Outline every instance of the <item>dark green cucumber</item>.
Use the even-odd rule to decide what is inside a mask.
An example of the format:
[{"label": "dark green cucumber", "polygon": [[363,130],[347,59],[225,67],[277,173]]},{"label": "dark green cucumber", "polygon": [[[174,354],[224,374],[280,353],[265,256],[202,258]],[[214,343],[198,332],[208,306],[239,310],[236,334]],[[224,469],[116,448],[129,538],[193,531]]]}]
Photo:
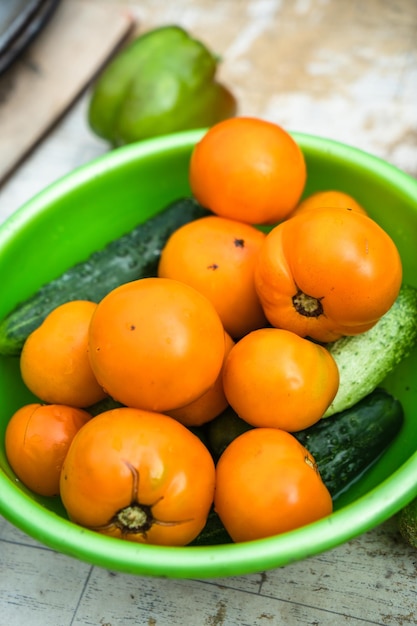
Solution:
[{"label": "dark green cucumber", "polygon": [[216,545],[232,543],[232,540],[224,527],[224,526],[216,512],[212,509],[210,512],[205,526],[196,539],[188,545],[195,546]]},{"label": "dark green cucumber", "polygon": [[413,548],[417,548],[417,498],[415,498],[399,512],[397,516],[398,528],[404,540]]},{"label": "dark green cucumber", "polygon": [[124,405],[110,397],[105,397],[104,399],[100,400],[86,409],[90,414],[94,417],[104,412],[123,407]]},{"label": "dark green cucumber", "polygon": [[308,429],[294,433],[295,437],[305,446],[314,457],[323,481],[334,499],[354,482],[376,461],[392,442],[402,427],[404,416],[401,403],[382,388],[378,388],[361,400],[352,407],[341,412],[328,419],[323,419]]},{"label": "dark green cucumber", "polygon": [[[335,415],[330,419],[322,420],[305,430],[293,434],[309,451],[314,457],[323,481],[334,499],[357,480],[376,462],[391,443],[402,427],[404,417],[401,403],[385,390],[378,388],[354,406]],[[216,461],[225,449],[235,438],[253,427],[242,420],[231,409],[227,409],[224,413],[207,425],[207,436],[210,449]],[[232,542],[216,513],[212,511],[209,516],[205,527],[192,545],[210,545]],[[413,537],[417,537],[417,500],[413,512]],[[410,515],[405,519],[409,523]]]},{"label": "dark green cucumber", "polygon": [[[377,388],[354,406],[327,419],[323,419],[307,429],[292,434],[307,448],[316,460],[322,478],[334,498],[344,490],[375,462],[392,441],[402,426],[404,417],[401,403],[382,388]],[[229,408],[217,418],[207,425],[209,447],[216,461],[230,442],[239,435],[252,427],[240,418]]]},{"label": "dark green cucumber", "polygon": [[232,408],[228,407],[226,410],[213,420],[206,424],[208,446],[213,457],[216,462],[229,444],[238,436],[248,430],[252,429],[252,426],[238,416]]},{"label": "dark green cucumber", "polygon": [[109,243],[105,248],[95,252],[86,260],[77,264],[53,280],[43,286],[34,294],[25,301],[17,305],[0,323],[0,355],[18,355],[28,335],[39,326],[48,314],[57,306],[71,300],[82,299],[98,302],[113,289],[124,283],[141,278],[156,275],[160,254],[170,234],[182,225],[208,213],[193,198],[185,198],[173,202],[162,211],[145,222],[138,225],[131,231]]}]

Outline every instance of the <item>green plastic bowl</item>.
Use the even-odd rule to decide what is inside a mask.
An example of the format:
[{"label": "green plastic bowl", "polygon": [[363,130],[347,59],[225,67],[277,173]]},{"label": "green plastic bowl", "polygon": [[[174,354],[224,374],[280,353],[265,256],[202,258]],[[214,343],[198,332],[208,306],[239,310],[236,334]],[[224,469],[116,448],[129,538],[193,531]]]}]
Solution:
[{"label": "green plastic bowl", "polygon": [[[405,424],[399,435],[379,461],[336,501],[334,513],[326,519],[282,535],[243,544],[177,548],[140,545],[107,537],[80,527],[68,521],[59,499],[37,497],[28,491],[17,479],[7,462],[4,449],[4,432],[9,418],[18,407],[33,399],[20,380],[18,358],[0,358],[0,512],[12,523],[39,541],[63,553],[112,570],[141,575],[208,578],[258,572],[287,564],[330,549],[374,527],[393,515],[417,494],[417,353],[416,349],[385,381],[384,386],[402,401],[405,411]],[[0,228],[0,273],[2,279],[0,317],[44,283],[153,214],[171,201],[190,193],[188,182],[188,166],[192,148],[205,131],[191,131],[120,148],[71,173],[39,194],[8,219]],[[382,160],[354,148],[326,139],[295,133],[294,137],[304,152],[308,169],[307,194],[320,189],[337,188],[352,194],[390,234],[398,246],[404,264],[404,281],[417,286],[417,181]]]}]

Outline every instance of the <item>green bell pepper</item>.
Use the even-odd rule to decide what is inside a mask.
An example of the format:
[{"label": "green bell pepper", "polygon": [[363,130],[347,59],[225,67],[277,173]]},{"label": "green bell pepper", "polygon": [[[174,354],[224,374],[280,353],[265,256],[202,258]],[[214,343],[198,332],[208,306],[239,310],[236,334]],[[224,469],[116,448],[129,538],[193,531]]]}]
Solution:
[{"label": "green bell pepper", "polygon": [[154,29],[136,38],[111,61],[98,78],[92,90],[88,113],[88,122],[94,133],[107,140],[114,146],[118,146],[156,136],[183,130],[207,127],[236,114],[236,101],[232,93],[215,79],[218,60],[201,42],[193,38],[181,27],[174,25]]}]

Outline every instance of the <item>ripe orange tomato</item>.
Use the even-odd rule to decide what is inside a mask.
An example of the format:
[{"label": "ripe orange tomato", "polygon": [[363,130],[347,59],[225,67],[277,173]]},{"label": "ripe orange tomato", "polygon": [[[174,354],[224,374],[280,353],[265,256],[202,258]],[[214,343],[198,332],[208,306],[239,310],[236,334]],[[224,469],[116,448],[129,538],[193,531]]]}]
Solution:
[{"label": "ripe orange tomato", "polygon": [[211,387],[218,376],[224,360],[225,343],[224,330],[218,314],[207,298],[192,287],[178,281],[162,278],[146,278],[130,282],[113,290],[99,303],[91,322],[89,334],[89,352],[92,368],[98,381],[112,398],[127,406],[162,412],[180,407],[193,401]]},{"label": "ripe orange tomato", "polygon": [[322,346],[301,337],[289,331],[273,328],[266,328],[251,332],[240,340],[231,350],[226,360],[223,372],[223,381],[224,391],[230,405],[241,418],[251,425],[259,427],[273,427],[293,432],[309,427],[320,419],[336,395],[339,383],[339,374],[337,365],[330,353]]},{"label": "ripe orange tomato", "polygon": [[45,405],[33,403],[22,407],[15,412],[7,425],[5,437],[5,445],[6,455],[12,469],[25,486],[37,494],[45,496],[55,496],[59,494],[60,471],[66,454],[72,440],[81,427],[91,419],[91,415],[84,410],[62,405]]},{"label": "ripe orange tomato", "polygon": [[27,387],[41,400],[48,403],[69,405],[77,407],[87,407],[104,398],[106,394],[97,381],[92,371],[88,355],[88,330],[91,318],[97,305],[91,301],[77,300],[60,305],[47,316],[41,325],[28,336],[23,347],[20,358],[20,367],[22,378]]},{"label": "ripe orange tomato", "polygon": [[300,202],[290,216],[291,217],[303,211],[312,210],[319,208],[329,207],[330,208],[343,208],[361,213],[367,215],[366,210],[350,195],[339,190],[325,190],[313,193]]},{"label": "ripe orange tomato", "polygon": [[286,218],[298,203],[306,182],[306,167],[302,151],[291,135],[278,125],[268,121],[252,117],[236,117],[221,122],[211,127],[195,147],[192,154],[189,173],[190,186],[195,197],[201,204],[220,216],[252,224],[272,224]]},{"label": "ripe orange tomato", "polygon": [[251,225],[217,216],[207,216],[184,225],[172,234],[161,253],[158,271],[159,276],[179,280],[188,284],[202,293],[212,302],[218,313],[225,329],[232,337],[238,338],[252,330],[265,326],[267,322],[254,286],[254,267],[261,246],[265,238],[265,234]]},{"label": "ripe orange tomato", "polygon": [[332,512],[332,501],[329,491],[322,481],[312,455],[290,434],[279,429],[255,428],[244,433],[232,441],[220,457],[216,470],[215,509],[231,538],[237,543],[264,538],[290,531],[323,518]]},{"label": "ripe orange tomato", "polygon": [[[228,405],[223,386],[223,374],[224,364],[214,384],[201,396],[192,402],[182,407],[165,412],[186,426],[200,426],[212,420],[225,410]],[[232,338],[225,332],[225,348],[224,363],[234,344]]]},{"label": "ripe orange tomato", "polygon": [[255,284],[267,318],[273,326],[290,330],[302,336],[307,336],[322,342],[331,342],[345,335],[356,335],[369,329],[390,309],[398,294],[402,279],[402,266],[400,256],[395,244],[388,234],[372,219],[359,213],[339,208],[317,208],[316,210],[303,212],[273,228],[267,236],[260,252],[255,270]]},{"label": "ripe orange tomato", "polygon": [[71,520],[80,525],[104,534],[140,543],[176,546],[186,545],[198,535],[204,526],[214,498],[215,474],[214,463],[210,454],[202,442],[184,426],[166,415],[129,408],[118,408],[99,415],[86,424],[73,440],[62,468],[60,492],[63,503]]}]

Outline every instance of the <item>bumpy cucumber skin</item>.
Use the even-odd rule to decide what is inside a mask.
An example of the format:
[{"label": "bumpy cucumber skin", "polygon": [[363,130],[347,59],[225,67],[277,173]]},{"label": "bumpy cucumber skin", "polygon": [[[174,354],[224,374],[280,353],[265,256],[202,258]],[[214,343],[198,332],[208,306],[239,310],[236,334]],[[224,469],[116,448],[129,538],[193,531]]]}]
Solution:
[{"label": "bumpy cucumber skin", "polygon": [[[335,415],[330,420],[321,420],[307,429],[292,433],[313,456],[318,466],[322,478],[334,498],[343,491],[371,465],[391,443],[403,425],[404,414],[401,402],[383,388],[377,388],[353,406]],[[252,427],[239,417],[232,409],[228,409],[214,420],[206,425],[208,445],[216,462],[228,445],[241,434]]]},{"label": "bumpy cucumber skin", "polygon": [[373,328],[366,332],[356,336],[344,337],[326,346],[338,365],[340,377],[339,389],[333,401],[325,412],[323,417],[329,417],[352,406],[374,390],[382,381],[410,352],[417,340],[417,289],[404,283],[395,302],[391,308],[377,323]]},{"label": "bumpy cucumber skin", "polygon": [[401,402],[383,389],[377,388],[353,406],[335,415],[330,420],[321,420],[308,429],[294,433],[295,437],[308,449],[315,459],[322,479],[334,499],[363,474],[380,456],[391,443],[402,427],[404,420],[404,414]]},{"label": "bumpy cucumber skin", "polygon": [[[292,433],[305,448],[313,455],[322,479],[334,500],[362,476],[380,457],[400,431],[404,421],[404,415],[401,403],[383,388],[377,388],[354,406],[334,416],[328,420],[322,420],[305,430]],[[254,427],[241,420],[231,408],[206,425],[209,448],[216,462],[229,443],[244,432]],[[218,516],[212,511],[203,530],[192,545],[209,545],[231,542]]]},{"label": "bumpy cucumber skin", "polygon": [[169,205],[161,212],[110,243],[103,249],[93,253],[87,260],[77,264],[55,279],[41,287],[33,296],[21,303],[0,322],[0,355],[19,355],[27,336],[40,325],[47,315],[57,306],[65,302],[77,299],[84,299],[98,302],[110,291],[123,283],[142,278],[156,275],[160,254],[169,236],[179,227],[208,213],[192,198],[185,198],[176,201]]},{"label": "bumpy cucumber skin", "polygon": [[398,513],[397,520],[399,530],[403,538],[408,544],[414,548],[417,548],[417,498],[416,498]]}]

